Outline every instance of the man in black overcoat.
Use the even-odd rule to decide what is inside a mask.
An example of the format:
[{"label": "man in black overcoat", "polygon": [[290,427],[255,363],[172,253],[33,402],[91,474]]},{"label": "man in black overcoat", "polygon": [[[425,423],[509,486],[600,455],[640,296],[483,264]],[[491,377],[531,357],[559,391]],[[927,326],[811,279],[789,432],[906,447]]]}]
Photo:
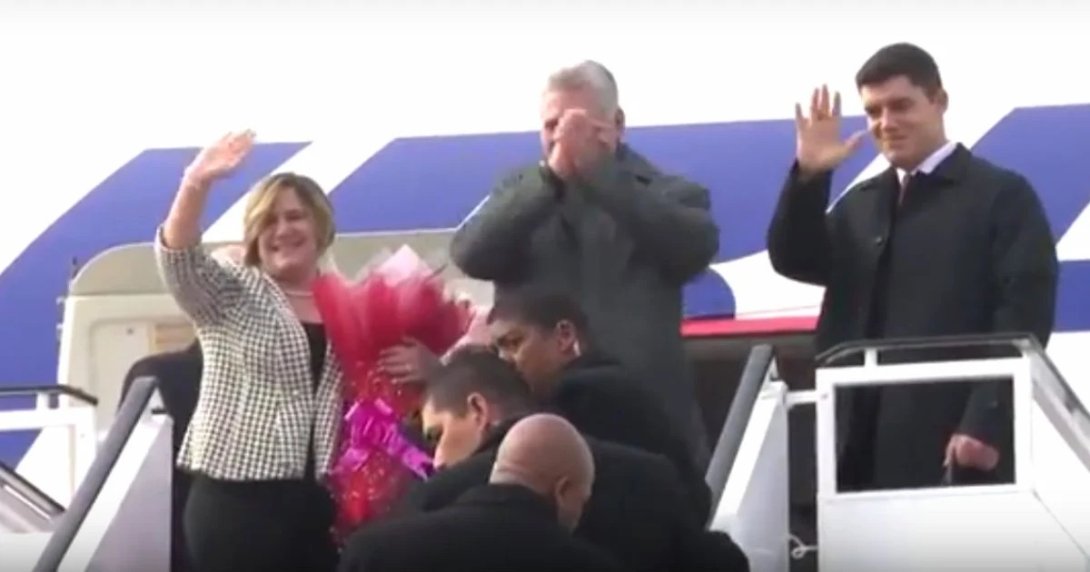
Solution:
[{"label": "man in black overcoat", "polygon": [[[823,88],[814,91],[808,117],[797,107],[797,152],[768,232],[768,250],[774,268],[785,277],[826,287],[816,337],[819,352],[845,341],[1012,332],[1034,334],[1042,344],[1047,343],[1053,327],[1058,265],[1051,229],[1035,191],[1023,176],[985,160],[945,136],[943,117],[949,104],[936,63],[928,53],[915,45],[900,43],[881,48],[859,69],[856,79],[871,134],[890,166],[884,171],[851,187],[827,212],[833,170],[856,149],[865,132],[840,139],[840,99]],[[1010,383],[954,383],[921,386],[887,386],[838,396],[840,487],[847,490],[925,487],[940,485],[948,471],[974,475],[974,482],[1002,482],[1012,478]]]}]

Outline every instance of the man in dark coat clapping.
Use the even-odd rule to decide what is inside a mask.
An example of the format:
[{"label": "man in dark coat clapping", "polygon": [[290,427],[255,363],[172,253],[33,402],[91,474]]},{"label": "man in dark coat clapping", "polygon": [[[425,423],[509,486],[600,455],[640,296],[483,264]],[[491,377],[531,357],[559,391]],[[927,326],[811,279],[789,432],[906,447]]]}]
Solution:
[{"label": "man in dark coat clapping", "polygon": [[694,385],[681,341],[682,286],[706,269],[719,248],[719,231],[711,215],[709,190],[679,177],[663,173],[620,140],[626,125],[613,75],[601,64],[589,61],[551,75],[542,96],[541,137],[544,160],[509,175],[463,223],[452,238],[451,258],[467,276],[494,282],[497,300],[527,285],[552,287],[573,295],[587,313],[597,344],[636,375],[630,381],[640,383],[661,401],[674,423],[680,428],[698,466],[704,468],[708,459],[707,437],[695,399]]}]

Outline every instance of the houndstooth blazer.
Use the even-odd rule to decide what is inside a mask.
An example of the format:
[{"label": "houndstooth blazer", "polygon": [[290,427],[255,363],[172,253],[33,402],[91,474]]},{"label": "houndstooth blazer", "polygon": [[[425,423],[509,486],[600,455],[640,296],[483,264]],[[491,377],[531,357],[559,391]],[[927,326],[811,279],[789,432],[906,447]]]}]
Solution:
[{"label": "houndstooth blazer", "polygon": [[253,480],[302,479],[308,450],[313,442],[318,476],[326,473],[332,458],[340,420],[341,370],[328,347],[317,393],[312,392],[307,336],[279,287],[262,270],[212,258],[201,245],[184,249],[168,249],[163,243],[160,229],[155,248],[159,269],[167,289],[194,324],[202,346],[204,367],[197,406],[182,444],[178,464],[185,469],[223,480]]}]

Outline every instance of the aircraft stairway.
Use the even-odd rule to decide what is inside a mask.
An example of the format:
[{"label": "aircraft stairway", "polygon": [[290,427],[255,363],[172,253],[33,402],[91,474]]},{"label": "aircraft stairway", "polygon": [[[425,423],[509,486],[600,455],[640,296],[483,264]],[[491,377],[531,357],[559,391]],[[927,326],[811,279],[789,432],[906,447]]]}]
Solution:
[{"label": "aircraft stairway", "polygon": [[[778,375],[771,346],[753,348],[708,472],[709,485],[719,491],[711,527],[728,532],[749,556],[753,572],[783,572],[800,569],[797,563],[815,555],[816,569],[840,572],[934,570],[1090,570],[1090,443],[1090,413],[1032,337],[976,336],[845,344],[819,356],[814,389],[792,391]],[[958,382],[1009,382],[1013,391],[1014,479],[1010,484],[935,487],[906,490],[849,492],[837,490],[835,454],[836,400],[855,386]],[[791,507],[791,423],[796,422],[792,410],[812,408],[816,452],[815,545],[804,544],[796,534],[800,504]],[[932,358],[904,363],[905,352],[916,352]],[[951,352],[980,357],[951,361]]]},{"label": "aircraft stairway", "polygon": [[[169,570],[171,490],[171,420],[154,407],[157,382],[151,378],[136,379],[100,444],[94,437],[94,398],[81,394],[78,404],[63,404],[57,407],[41,407],[44,395],[60,393],[71,397],[73,390],[60,386],[20,389],[22,393],[37,393],[40,407],[26,411],[0,411],[0,429],[12,428],[18,420],[22,429],[51,426],[69,431],[74,435],[67,451],[75,483],[66,507],[6,465],[0,466],[0,561],[3,570],[43,572],[68,571],[148,572]],[[91,459],[85,467],[78,464],[84,459]]]}]

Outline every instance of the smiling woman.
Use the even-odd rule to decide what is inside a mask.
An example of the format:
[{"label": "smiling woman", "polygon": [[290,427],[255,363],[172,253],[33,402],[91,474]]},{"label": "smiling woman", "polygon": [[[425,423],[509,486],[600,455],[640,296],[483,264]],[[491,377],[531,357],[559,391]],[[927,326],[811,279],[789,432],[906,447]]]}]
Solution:
[{"label": "smiling woman", "polygon": [[283,284],[302,284],[313,278],[315,261],[332,244],[334,237],[333,211],[326,194],[312,178],[292,173],[279,173],[270,176],[258,183],[249,195],[244,216],[245,233],[244,237],[245,253],[244,260],[247,265],[262,266],[263,270]]},{"label": "smiling woman", "polygon": [[252,147],[254,134],[230,134],[202,151],[185,172],[173,204],[156,240],[157,263],[169,292],[194,325],[206,357],[198,403],[180,451],[179,465],[195,475],[184,515],[186,542],[198,570],[252,569],[333,570],[337,555],[328,531],[333,519],[333,501],[318,481],[328,472],[339,426],[342,373],[328,346],[325,327],[310,290],[320,272],[319,263],[334,237],[332,210],[323,190],[310,178],[290,173],[275,174],[257,183],[247,199],[242,260],[208,254],[200,243],[200,219],[212,187],[240,165]]}]

